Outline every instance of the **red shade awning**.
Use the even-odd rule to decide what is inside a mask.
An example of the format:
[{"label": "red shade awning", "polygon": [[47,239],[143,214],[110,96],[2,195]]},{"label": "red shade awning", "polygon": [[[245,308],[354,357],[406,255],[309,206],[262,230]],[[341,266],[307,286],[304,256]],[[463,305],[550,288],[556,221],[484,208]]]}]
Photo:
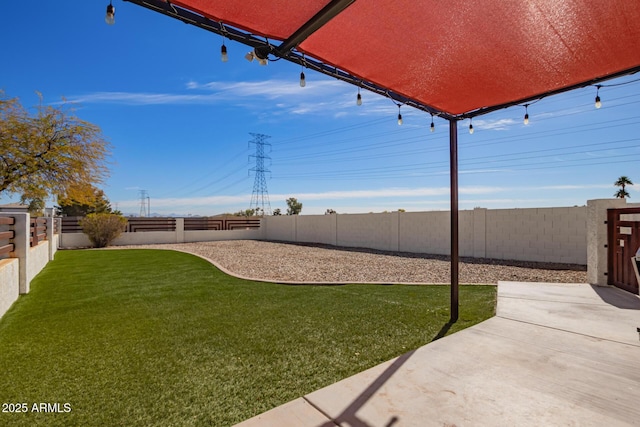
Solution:
[{"label": "red shade awning", "polygon": [[293,46],[294,51],[315,59],[352,77],[354,82],[362,81],[392,92],[449,117],[472,116],[610,78],[640,71],[640,1],[620,0],[538,0],[518,1],[488,0],[426,1],[406,0],[346,1],[308,0],[296,2],[285,0],[233,1],[182,0],[170,3],[221,24],[223,29],[233,27],[254,35],[270,39],[267,43],[276,49],[318,14],[337,3],[339,7],[321,20],[317,27]]}]

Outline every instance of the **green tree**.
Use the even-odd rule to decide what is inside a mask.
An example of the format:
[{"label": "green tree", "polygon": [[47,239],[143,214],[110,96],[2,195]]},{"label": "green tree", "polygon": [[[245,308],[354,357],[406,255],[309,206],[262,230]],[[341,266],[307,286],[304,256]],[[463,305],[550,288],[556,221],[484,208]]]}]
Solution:
[{"label": "green tree", "polygon": [[10,98],[0,91],[0,193],[21,194],[26,201],[38,198],[43,200],[52,195],[85,203],[90,198],[92,185],[101,183],[108,175],[105,158],[109,153],[109,145],[102,136],[99,127],[78,118],[70,112],[68,103],[58,107],[39,105],[33,113],[22,106],[17,98]]},{"label": "green tree", "polygon": [[45,202],[42,198],[38,197],[31,198],[27,198],[23,195],[21,198],[20,203],[23,204],[28,205],[28,211],[32,217],[33,216],[40,217],[44,215]]},{"label": "green tree", "polygon": [[338,213],[333,209],[330,209],[330,208],[325,211],[325,215],[329,215],[336,214]]},{"label": "green tree", "polygon": [[233,214],[235,216],[240,216],[249,217],[254,216],[256,212],[255,209],[247,209],[245,210],[241,210]]},{"label": "green tree", "polygon": [[626,186],[629,185],[633,185],[633,182],[626,176],[621,176],[614,182],[614,186],[619,187],[621,188],[614,193],[614,197],[619,198],[625,198],[630,197],[629,193],[626,190]]},{"label": "green tree", "polygon": [[272,215],[275,216],[280,216],[281,214],[281,209],[279,208],[277,208],[273,210]]},{"label": "green tree", "polygon": [[624,189],[619,189],[614,193],[614,197],[623,199],[626,198],[630,197],[630,194]]},{"label": "green tree", "polygon": [[56,206],[59,215],[64,216],[85,216],[92,213],[108,213],[121,214],[121,212],[112,210],[110,202],[104,193],[103,190],[93,187],[91,196],[87,197],[87,201],[83,203],[68,199],[62,198],[58,198],[58,206]]},{"label": "green tree", "polygon": [[301,212],[303,205],[300,201],[299,203],[296,198],[292,197],[288,199],[287,198],[286,203],[288,207],[287,210],[287,215],[297,215]]}]

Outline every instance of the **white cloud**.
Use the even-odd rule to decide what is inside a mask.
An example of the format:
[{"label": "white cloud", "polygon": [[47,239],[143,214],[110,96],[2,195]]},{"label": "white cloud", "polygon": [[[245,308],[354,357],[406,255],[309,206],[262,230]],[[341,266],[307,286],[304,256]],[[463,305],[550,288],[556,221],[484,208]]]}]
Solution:
[{"label": "white cloud", "polygon": [[507,130],[511,128],[514,124],[518,123],[514,119],[508,118],[502,119],[489,120],[485,119],[477,119],[473,121],[474,128],[478,129],[487,130]]},{"label": "white cloud", "polygon": [[215,97],[211,95],[190,95],[180,94],[158,93],[126,92],[94,92],[96,93],[74,96],[67,99],[72,103],[89,104],[95,103],[100,104],[146,105],[164,105],[187,104],[197,104],[212,103],[216,102]]},{"label": "white cloud", "polygon": [[[276,116],[285,114],[308,115],[326,114],[335,117],[356,114],[362,116],[389,116],[392,121],[397,113],[397,106],[387,98],[361,90],[364,106],[356,107],[356,88],[344,82],[327,78],[321,78],[317,80],[308,80],[306,87],[301,88],[297,80],[274,79],[259,81],[213,81],[204,83],[191,80],[186,83],[183,90],[175,92],[97,92],[68,96],[68,101],[81,104],[113,104],[134,106],[157,105],[214,105],[219,104],[232,105],[254,111],[261,116],[267,115]],[[406,125],[411,125],[413,116],[420,118],[425,114],[412,108],[404,108],[402,112]],[[264,108],[256,107],[264,101],[270,102],[271,107],[266,114]]]}]

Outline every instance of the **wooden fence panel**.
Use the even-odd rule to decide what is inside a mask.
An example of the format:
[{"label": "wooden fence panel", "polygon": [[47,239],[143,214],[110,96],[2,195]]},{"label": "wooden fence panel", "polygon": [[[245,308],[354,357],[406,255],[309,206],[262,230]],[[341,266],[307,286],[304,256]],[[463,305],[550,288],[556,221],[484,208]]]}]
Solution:
[{"label": "wooden fence panel", "polygon": [[0,259],[4,259],[10,257],[11,252],[15,251],[15,245],[11,241],[15,236],[15,232],[13,226],[15,223],[15,218],[11,217],[0,217]]},{"label": "wooden fence panel", "polygon": [[33,247],[37,246],[41,241],[47,240],[47,235],[46,218],[39,218],[31,217],[30,220],[30,246]]},{"label": "wooden fence panel", "polygon": [[[192,217],[184,218],[184,231],[210,230],[232,230],[259,229],[261,220],[260,217],[244,217],[231,216],[227,217]],[[127,217],[128,223],[125,232],[172,231],[176,231],[176,219],[167,217]],[[62,217],[62,233],[78,233],[82,232],[82,228],[79,223],[82,217]]]}]

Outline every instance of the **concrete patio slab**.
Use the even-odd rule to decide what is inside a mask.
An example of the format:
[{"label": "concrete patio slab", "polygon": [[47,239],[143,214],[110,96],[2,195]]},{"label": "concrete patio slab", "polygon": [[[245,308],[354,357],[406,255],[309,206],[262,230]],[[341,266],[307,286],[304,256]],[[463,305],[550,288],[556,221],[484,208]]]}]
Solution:
[{"label": "concrete patio slab", "polygon": [[[640,418],[640,341],[635,328],[640,325],[640,301],[638,297],[613,288],[597,288],[584,284],[568,285],[502,282],[499,286],[497,316],[480,324],[439,340],[294,401],[299,409],[301,400],[309,404],[296,426],[320,427],[347,426],[355,427],[444,426],[602,426],[638,425]],[[243,423],[242,427],[285,425],[294,414],[291,402]],[[632,335],[625,329],[634,324]]]},{"label": "concrete patio slab", "polygon": [[640,324],[640,298],[618,288],[579,284],[558,284],[540,283],[533,286],[529,283],[501,282],[498,288],[498,297],[497,316],[502,318],[516,320],[571,332],[640,346],[640,341],[637,329]]},{"label": "concrete patio slab", "polygon": [[297,427],[311,425],[316,426],[337,427],[338,425],[334,423],[325,415],[312,406],[303,397],[287,403],[273,410],[252,418],[242,423],[242,427]]}]

